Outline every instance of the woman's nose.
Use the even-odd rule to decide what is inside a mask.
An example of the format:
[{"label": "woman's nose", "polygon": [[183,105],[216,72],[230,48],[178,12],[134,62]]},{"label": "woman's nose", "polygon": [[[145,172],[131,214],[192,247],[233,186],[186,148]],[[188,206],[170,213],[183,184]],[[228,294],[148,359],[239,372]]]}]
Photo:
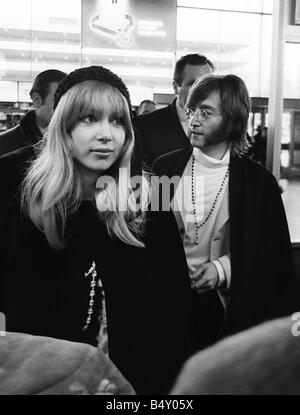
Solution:
[{"label": "woman's nose", "polygon": [[112,140],[111,133],[110,125],[108,122],[104,121],[101,121],[97,123],[97,126],[96,139],[100,141],[104,141],[107,142]]},{"label": "woman's nose", "polygon": [[98,134],[96,137],[97,141],[100,141],[106,143],[112,141],[112,138],[111,137],[107,135],[102,135],[104,134],[100,135]]}]

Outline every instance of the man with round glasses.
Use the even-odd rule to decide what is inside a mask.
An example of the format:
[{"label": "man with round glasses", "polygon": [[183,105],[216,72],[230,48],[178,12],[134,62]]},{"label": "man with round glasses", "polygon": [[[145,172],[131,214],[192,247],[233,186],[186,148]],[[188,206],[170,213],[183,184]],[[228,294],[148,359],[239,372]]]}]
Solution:
[{"label": "man with round glasses", "polygon": [[185,106],[188,93],[195,80],[204,75],[212,73],[214,69],[213,63],[204,56],[197,54],[188,54],[180,58],[176,63],[173,78],[173,86],[176,97],[170,105],[155,111],[149,114],[145,114],[137,117],[134,123],[136,128],[140,134],[143,156],[148,165],[152,166],[154,160],[161,155],[179,148],[181,148],[189,144],[188,133],[188,119],[185,110]]},{"label": "man with round glasses", "polygon": [[186,256],[193,296],[193,321],[196,349],[207,346],[226,334],[237,332],[257,324],[273,315],[277,303],[284,291],[294,279],[295,274],[288,228],[282,201],[276,180],[266,169],[251,160],[246,156],[248,145],[246,136],[250,106],[250,101],[247,89],[242,79],[234,75],[206,75],[196,81],[190,90],[186,105],[186,113],[189,119],[189,136],[191,145],[159,157],[153,165],[154,172],[160,176],[180,176],[177,186],[169,196],[182,238]]},{"label": "man with round glasses", "polygon": [[197,110],[193,110],[189,108],[186,108],[186,111],[185,111],[189,121],[195,116],[202,119],[204,121],[211,116],[216,115],[223,115],[221,114],[215,114],[211,113],[205,109],[199,107],[195,109]]}]

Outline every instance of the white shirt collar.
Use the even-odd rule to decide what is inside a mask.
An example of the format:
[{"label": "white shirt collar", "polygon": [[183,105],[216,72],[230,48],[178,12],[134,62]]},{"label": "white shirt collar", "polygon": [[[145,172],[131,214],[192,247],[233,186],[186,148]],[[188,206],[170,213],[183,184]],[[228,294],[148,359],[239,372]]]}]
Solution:
[{"label": "white shirt collar", "polygon": [[225,154],[221,160],[216,159],[205,154],[198,148],[194,146],[193,150],[193,154],[195,158],[195,160],[205,167],[212,168],[216,168],[221,167],[228,166],[230,158],[230,151],[229,147]]}]

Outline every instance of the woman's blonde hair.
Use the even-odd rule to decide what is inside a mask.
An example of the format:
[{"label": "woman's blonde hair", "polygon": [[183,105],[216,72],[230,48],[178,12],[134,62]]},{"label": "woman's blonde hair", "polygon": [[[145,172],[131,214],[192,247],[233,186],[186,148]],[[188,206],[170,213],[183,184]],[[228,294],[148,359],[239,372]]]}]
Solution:
[{"label": "woman's blonde hair", "polygon": [[100,218],[104,222],[111,237],[116,237],[128,244],[139,247],[143,247],[142,237],[145,211],[149,202],[149,181],[145,175],[141,174],[141,196],[138,200],[131,186],[130,179],[131,162],[134,146],[134,137],[128,104],[126,100],[119,90],[107,83],[95,80],[88,80],[76,84],[64,93],[60,99],[42,143],[39,155],[32,164],[23,183],[22,194],[22,207],[37,227],[44,232],[50,245],[58,249],[64,247],[64,234],[67,217],[78,209],[83,196],[83,188],[77,162],[74,157],[75,151],[71,135],[72,131],[78,122],[85,117],[93,115],[98,120],[104,112],[110,111],[121,119],[125,130],[125,141],[119,158],[109,170],[103,173],[112,178],[103,189],[95,189],[95,198]]}]

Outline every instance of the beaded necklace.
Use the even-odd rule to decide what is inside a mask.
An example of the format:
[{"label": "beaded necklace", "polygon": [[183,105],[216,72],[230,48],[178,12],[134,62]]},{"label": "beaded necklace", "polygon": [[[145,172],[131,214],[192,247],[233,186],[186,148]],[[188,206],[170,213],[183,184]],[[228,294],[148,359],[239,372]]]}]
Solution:
[{"label": "beaded necklace", "polygon": [[197,222],[196,207],[196,197],[194,185],[194,170],[195,158],[193,154],[192,159],[192,166],[191,183],[191,187],[192,205],[194,218],[195,230],[196,237],[195,242],[195,244],[199,244],[199,229],[205,225],[214,211],[218,200],[226,182],[227,178],[229,174],[229,166],[227,169],[224,177],[222,181],[219,189],[214,200],[210,209],[206,217],[203,221],[199,223]]},{"label": "beaded necklace", "polygon": [[92,276],[92,280],[90,284],[91,289],[90,293],[90,297],[88,313],[88,317],[87,317],[85,325],[82,330],[85,331],[87,330],[91,322],[93,311],[94,300],[95,292],[95,288],[97,284],[96,280],[97,274],[96,265],[94,261],[93,262],[88,272],[85,272],[85,277],[87,277],[90,275]]}]

